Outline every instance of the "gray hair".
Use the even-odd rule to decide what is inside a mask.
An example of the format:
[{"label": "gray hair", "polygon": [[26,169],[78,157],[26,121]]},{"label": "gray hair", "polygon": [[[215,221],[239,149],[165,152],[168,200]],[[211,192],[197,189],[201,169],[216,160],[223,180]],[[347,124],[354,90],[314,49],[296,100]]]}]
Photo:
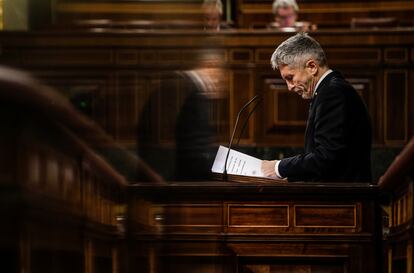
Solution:
[{"label": "gray hair", "polygon": [[291,37],[286,40],[279,45],[274,52],[271,57],[271,65],[274,70],[279,69],[280,65],[286,65],[292,67],[304,67],[307,61],[312,58],[321,66],[327,66],[327,60],[324,51],[318,42],[306,33],[299,33]]},{"label": "gray hair", "polygon": [[299,8],[295,0],[275,0],[272,5],[272,10],[273,14],[277,14],[278,9],[281,8],[293,7],[294,11],[297,13],[299,10]]},{"label": "gray hair", "polygon": [[223,13],[223,5],[221,1],[222,0],[204,0],[203,5],[202,3],[202,7],[203,9],[214,8],[218,11],[221,16]]}]

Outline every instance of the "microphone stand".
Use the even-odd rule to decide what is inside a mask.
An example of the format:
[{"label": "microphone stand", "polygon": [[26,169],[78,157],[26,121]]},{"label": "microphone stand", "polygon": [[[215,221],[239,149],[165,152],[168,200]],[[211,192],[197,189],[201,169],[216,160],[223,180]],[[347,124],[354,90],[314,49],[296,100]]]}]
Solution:
[{"label": "microphone stand", "polygon": [[[237,115],[234,127],[232,133],[229,143],[224,165],[223,178],[224,181],[227,181],[228,176],[227,175],[227,163],[229,155],[233,141],[234,137],[237,127],[241,113],[253,102],[259,98],[259,95],[255,95],[252,99],[245,104],[239,111]],[[247,121],[253,111],[255,110],[258,103],[257,103],[255,107],[253,109],[249,114],[247,119]]]}]

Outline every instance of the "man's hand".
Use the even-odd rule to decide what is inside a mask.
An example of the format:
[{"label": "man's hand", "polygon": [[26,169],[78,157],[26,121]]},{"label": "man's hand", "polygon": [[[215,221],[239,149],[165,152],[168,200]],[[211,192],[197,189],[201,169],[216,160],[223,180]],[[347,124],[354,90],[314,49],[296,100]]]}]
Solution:
[{"label": "man's hand", "polygon": [[261,168],[262,172],[265,177],[276,177],[275,168],[276,160],[271,161],[265,160],[263,160],[262,163]]}]

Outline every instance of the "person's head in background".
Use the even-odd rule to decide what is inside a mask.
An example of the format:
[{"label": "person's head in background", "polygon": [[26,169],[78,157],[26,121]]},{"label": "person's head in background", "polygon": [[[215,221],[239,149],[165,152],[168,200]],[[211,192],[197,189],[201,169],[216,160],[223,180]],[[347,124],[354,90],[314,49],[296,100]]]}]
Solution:
[{"label": "person's head in background", "polygon": [[278,23],[279,27],[283,28],[290,27],[295,27],[295,24],[298,16],[297,16],[299,9],[299,8],[295,0],[274,0],[272,7],[272,11],[274,15],[274,19],[276,23]]},{"label": "person's head in background", "polygon": [[223,6],[221,0],[204,0],[202,7],[202,8],[204,15],[204,28],[210,30],[220,30],[220,26],[222,14],[223,14]]}]

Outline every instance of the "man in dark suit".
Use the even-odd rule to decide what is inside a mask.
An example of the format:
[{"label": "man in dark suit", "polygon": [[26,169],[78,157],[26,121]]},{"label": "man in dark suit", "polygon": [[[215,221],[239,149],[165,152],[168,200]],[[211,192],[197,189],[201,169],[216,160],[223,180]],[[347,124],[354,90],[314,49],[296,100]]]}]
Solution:
[{"label": "man in dark suit", "polygon": [[289,90],[295,92],[303,98],[311,100],[305,136],[305,153],[280,160],[269,161],[264,160],[262,164],[263,175],[273,177],[286,178],[290,181],[316,181],[339,182],[371,182],[371,129],[370,118],[366,106],[352,86],[344,79],[340,73],[329,69],[325,54],[319,43],[308,35],[303,33],[299,33],[280,44],[271,57],[272,68],[279,70],[282,78],[286,81]]}]

